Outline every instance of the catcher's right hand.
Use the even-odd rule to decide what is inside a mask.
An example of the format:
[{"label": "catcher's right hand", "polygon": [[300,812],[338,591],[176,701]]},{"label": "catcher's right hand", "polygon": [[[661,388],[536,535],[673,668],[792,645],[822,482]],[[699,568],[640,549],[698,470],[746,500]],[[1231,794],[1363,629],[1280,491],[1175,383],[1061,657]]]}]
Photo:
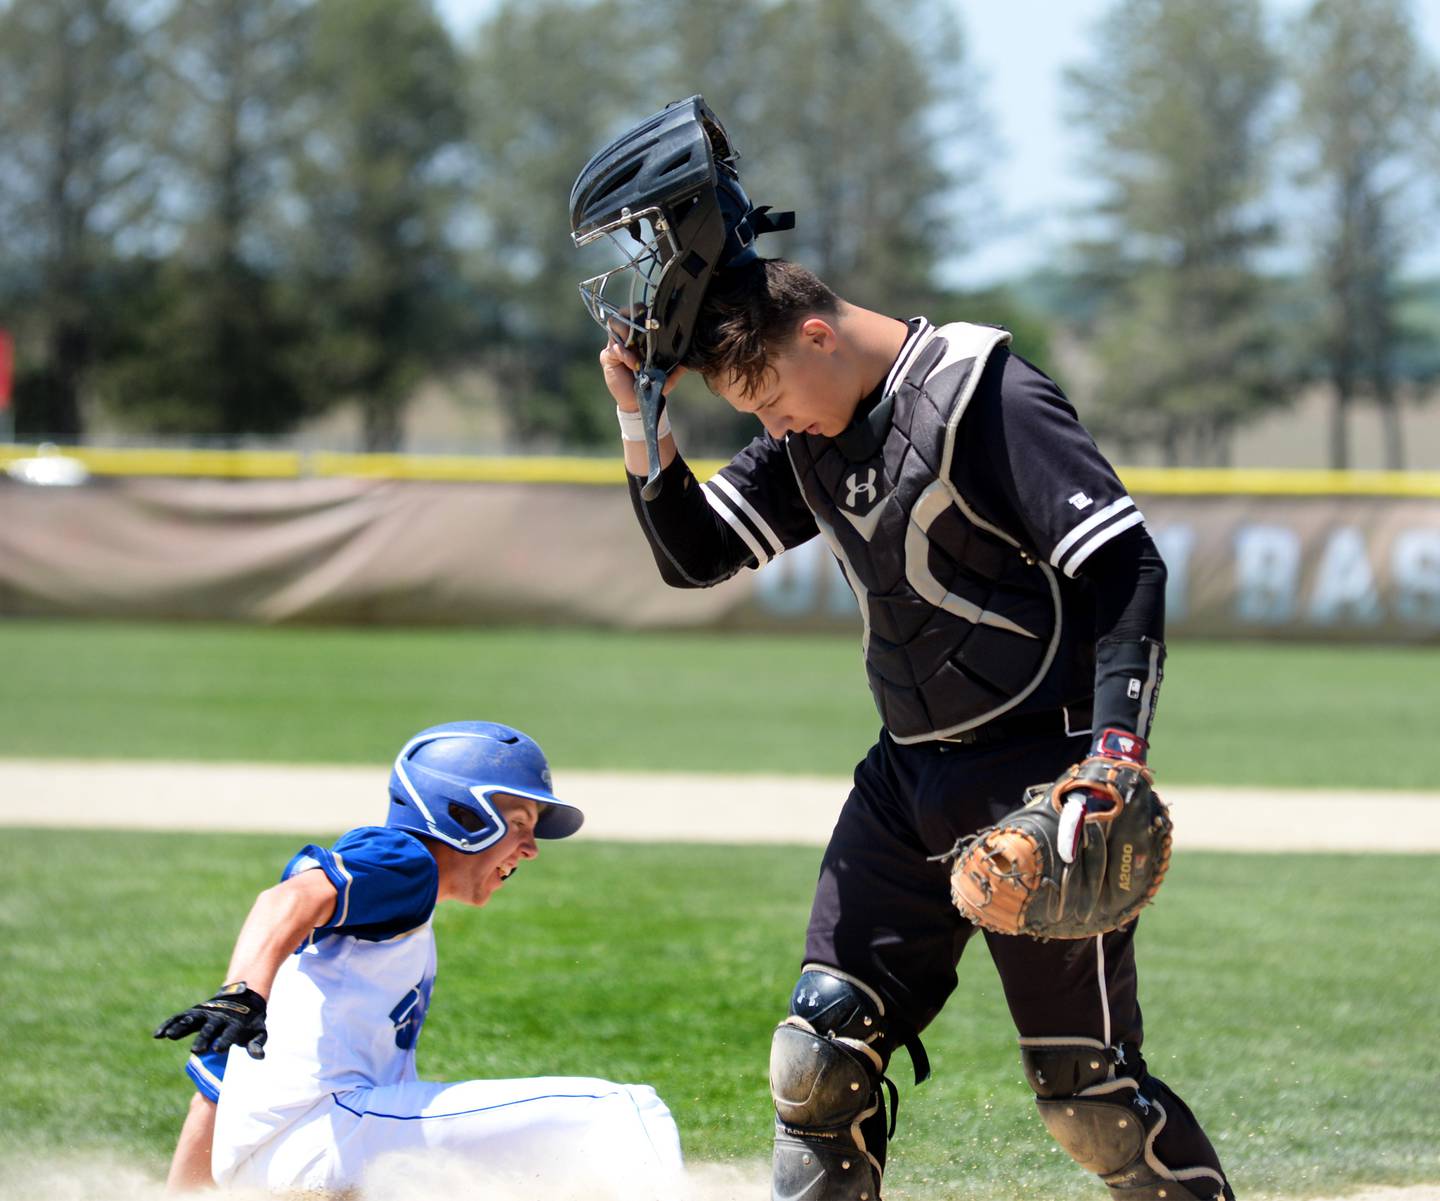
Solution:
[{"label": "catcher's right hand", "polygon": [[[639,407],[636,395],[635,375],[643,366],[640,354],[613,333],[598,356],[608,390],[619,408],[628,412],[637,412]],[[662,393],[668,396],[672,389],[687,372],[687,368],[676,366],[668,375]]]},{"label": "catcher's right hand", "polygon": [[168,1019],[155,1030],[153,1037],[157,1039],[180,1039],[198,1031],[198,1036],[192,1046],[192,1053],[225,1052],[233,1045],[243,1045],[252,1058],[263,1059],[267,1032],[265,1025],[266,999],[247,986],[243,980],[225,985],[213,996]]}]

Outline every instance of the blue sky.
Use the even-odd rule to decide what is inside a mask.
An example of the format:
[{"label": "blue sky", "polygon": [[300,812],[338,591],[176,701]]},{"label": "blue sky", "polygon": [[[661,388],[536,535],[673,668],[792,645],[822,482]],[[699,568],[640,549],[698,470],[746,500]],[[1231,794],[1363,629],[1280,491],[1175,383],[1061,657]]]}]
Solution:
[{"label": "blue sky", "polygon": [[[1063,69],[1087,59],[1091,31],[1111,0],[951,0],[962,15],[972,62],[983,75],[982,96],[1006,155],[990,174],[989,186],[1004,208],[1006,231],[980,252],[968,255],[952,269],[973,285],[1011,276],[1052,260],[1076,229],[1071,212],[1087,198],[1084,180],[1077,168],[1075,141],[1068,135],[1064,115]],[[1433,59],[1440,61],[1440,0],[1411,0],[1419,31]],[[438,6],[457,34],[467,34],[493,0],[437,0]],[[1281,21],[1302,10],[1308,0],[1264,0],[1273,20]],[[1424,262],[1426,270],[1440,270],[1440,241],[1437,237]]]}]

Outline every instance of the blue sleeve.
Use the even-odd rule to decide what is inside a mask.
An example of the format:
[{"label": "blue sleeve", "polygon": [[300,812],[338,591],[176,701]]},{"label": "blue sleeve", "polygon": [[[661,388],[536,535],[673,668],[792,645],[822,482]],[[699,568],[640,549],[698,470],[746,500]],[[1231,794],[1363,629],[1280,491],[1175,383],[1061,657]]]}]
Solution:
[{"label": "blue sleeve", "polygon": [[431,916],[438,895],[438,866],[428,849],[415,837],[402,831],[383,827],[363,827],[347,832],[330,848],[307,845],[285,866],[281,880],[316,867],[324,871],[337,891],[336,907],[329,921],[317,928],[321,933],[341,932],[358,938],[379,941],[421,926]]},{"label": "blue sleeve", "polygon": [[210,1051],[202,1055],[190,1054],[184,1069],[186,1074],[195,1085],[198,1092],[212,1102],[218,1102],[220,1089],[223,1079],[228,1052],[218,1052]]}]

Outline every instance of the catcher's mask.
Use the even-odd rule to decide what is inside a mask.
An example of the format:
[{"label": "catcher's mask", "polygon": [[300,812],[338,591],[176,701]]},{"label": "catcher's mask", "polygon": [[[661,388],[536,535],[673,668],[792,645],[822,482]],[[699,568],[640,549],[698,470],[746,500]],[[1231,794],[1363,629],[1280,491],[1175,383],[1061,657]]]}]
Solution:
[{"label": "catcher's mask", "polygon": [[578,176],[570,197],[572,236],[577,249],[608,239],[620,253],[620,264],[579,284],[588,312],[613,338],[636,351],[643,363],[636,375],[637,397],[645,427],[651,473],[643,491],[648,500],[658,491],[658,451],[654,434],[665,377],[684,358],[708,283],[715,270],[755,257],[754,242],[760,234],[794,227],[794,213],[770,214],[768,206],[754,207],[741,186],[735,164],[739,157],[718,119],[698,94],[648,117],[593,157]]},{"label": "catcher's mask", "polygon": [[776,214],[753,206],[741,186],[735,164],[739,157],[721,124],[700,95],[695,95],[648,117],[593,157],[578,176],[570,197],[572,236],[577,248],[608,238],[620,253],[620,265],[582,282],[579,290],[592,317],[624,343],[639,348],[646,365],[668,371],[680,362],[688,346],[707,282],[715,270],[754,256],[754,240],[762,233],[794,227],[794,213]]},{"label": "catcher's mask", "polygon": [[467,854],[480,852],[503,838],[509,826],[494,799],[497,793],[536,800],[540,810],[534,834],[539,838],[565,838],[580,828],[584,817],[579,809],[554,797],[548,764],[538,744],[518,730],[497,723],[464,720],[432,727],[411,738],[397,755],[391,774],[386,825],[434,837]]}]

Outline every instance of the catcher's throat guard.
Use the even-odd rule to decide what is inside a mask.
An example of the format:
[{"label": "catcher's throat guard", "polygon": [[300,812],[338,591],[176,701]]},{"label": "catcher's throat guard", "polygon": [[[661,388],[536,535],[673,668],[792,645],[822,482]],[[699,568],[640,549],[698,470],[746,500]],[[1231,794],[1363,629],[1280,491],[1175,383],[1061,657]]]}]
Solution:
[{"label": "catcher's throat guard", "polygon": [[643,363],[634,380],[645,436],[649,472],[641,494],[649,501],[660,491],[660,473],[657,429],[665,380],[687,351],[708,282],[715,271],[755,256],[754,243],[759,234],[794,227],[794,214],[770,214],[767,207],[754,207],[740,185],[736,163],[739,157],[718,118],[698,94],[648,117],[597,154],[579,174],[570,197],[572,239],[578,249],[607,241],[619,254],[620,264],[581,282],[580,291],[587,310],[614,340],[637,352]]},{"label": "catcher's throat guard", "polygon": [[1152,775],[1140,764],[1095,754],[1068,770],[1054,784],[1031,786],[1021,807],[952,851],[951,890],[955,906],[976,925],[999,933],[1070,939],[1091,937],[1124,926],[1154,899],[1168,869],[1172,845],[1170,812],[1152,788]]}]

